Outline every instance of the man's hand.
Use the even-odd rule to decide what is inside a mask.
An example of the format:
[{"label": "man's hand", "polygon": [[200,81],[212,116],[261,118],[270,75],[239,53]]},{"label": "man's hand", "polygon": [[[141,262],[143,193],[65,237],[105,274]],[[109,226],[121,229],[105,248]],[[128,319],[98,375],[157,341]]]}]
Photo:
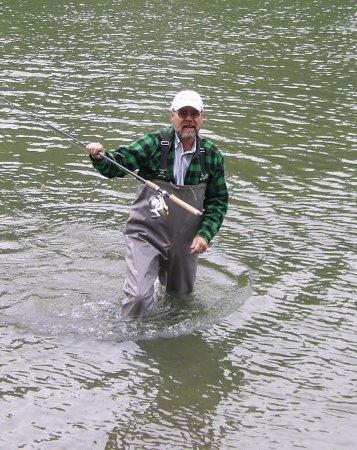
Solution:
[{"label": "man's hand", "polygon": [[94,159],[98,160],[103,159],[103,156],[100,154],[104,153],[104,148],[102,144],[98,143],[91,143],[86,146],[86,149],[90,156]]},{"label": "man's hand", "polygon": [[192,242],[190,249],[191,249],[190,253],[193,254],[198,254],[203,253],[207,250],[208,246],[208,245],[205,239],[199,236],[196,236]]}]

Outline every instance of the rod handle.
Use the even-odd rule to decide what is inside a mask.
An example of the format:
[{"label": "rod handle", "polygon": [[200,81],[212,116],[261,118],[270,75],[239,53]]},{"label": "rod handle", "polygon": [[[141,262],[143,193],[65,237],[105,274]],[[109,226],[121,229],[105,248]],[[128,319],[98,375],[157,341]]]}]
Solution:
[{"label": "rod handle", "polygon": [[175,203],[180,206],[187,210],[189,212],[196,216],[203,216],[203,213],[189,204],[185,202],[179,198],[174,195],[175,194],[170,194],[168,198]]}]

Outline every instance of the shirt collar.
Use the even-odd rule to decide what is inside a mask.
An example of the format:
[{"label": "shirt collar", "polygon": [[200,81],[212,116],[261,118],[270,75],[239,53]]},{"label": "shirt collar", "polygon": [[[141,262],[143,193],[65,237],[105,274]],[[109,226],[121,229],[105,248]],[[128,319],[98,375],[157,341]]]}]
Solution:
[{"label": "shirt collar", "polygon": [[[174,143],[175,149],[176,151],[181,145],[181,149],[183,153],[183,147],[181,142],[176,132],[175,133],[175,139]],[[185,154],[194,153],[196,150],[196,138],[191,148],[191,150],[185,152]]]}]

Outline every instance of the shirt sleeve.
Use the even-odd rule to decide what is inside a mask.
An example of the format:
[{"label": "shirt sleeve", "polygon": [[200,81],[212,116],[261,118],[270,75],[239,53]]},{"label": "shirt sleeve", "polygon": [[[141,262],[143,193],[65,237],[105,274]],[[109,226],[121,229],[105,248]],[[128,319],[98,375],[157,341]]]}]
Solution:
[{"label": "shirt sleeve", "polygon": [[[159,133],[153,133],[145,135],[128,146],[120,146],[114,151],[106,151],[105,153],[106,157],[113,160],[131,171],[135,171],[142,167],[156,150],[160,144],[160,138]],[[104,176],[108,178],[123,177],[128,173],[112,163],[108,159],[96,160],[91,158],[93,166]]]},{"label": "shirt sleeve", "polygon": [[224,157],[220,152],[215,152],[215,157],[212,161],[208,161],[210,166],[209,172],[210,172],[209,178],[207,184],[204,203],[204,217],[196,236],[201,236],[209,243],[219,230],[226,214],[228,207],[228,191],[225,178]]}]

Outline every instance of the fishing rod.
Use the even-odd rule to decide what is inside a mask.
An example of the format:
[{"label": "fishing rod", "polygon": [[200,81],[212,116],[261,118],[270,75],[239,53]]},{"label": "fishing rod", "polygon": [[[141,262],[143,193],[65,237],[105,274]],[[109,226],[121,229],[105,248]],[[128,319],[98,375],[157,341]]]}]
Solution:
[{"label": "fishing rod", "polygon": [[[203,216],[202,212],[190,205],[173,194],[169,193],[153,182],[143,178],[136,173],[123,166],[113,159],[107,156],[104,152],[99,153],[99,155],[106,160],[145,185],[149,189],[157,194],[156,197],[150,199],[150,206],[152,207],[151,211],[153,212],[155,217],[168,214],[168,209],[163,198],[167,198],[179,206],[185,209],[192,214],[196,216]],[[12,107],[21,111],[30,117],[34,118],[44,124],[48,128],[64,137],[69,139],[78,147],[85,150],[86,154],[91,154],[87,149],[87,144],[81,141],[71,134],[56,126],[46,121],[36,114],[10,101],[1,94],[0,98],[6,102]]]}]

